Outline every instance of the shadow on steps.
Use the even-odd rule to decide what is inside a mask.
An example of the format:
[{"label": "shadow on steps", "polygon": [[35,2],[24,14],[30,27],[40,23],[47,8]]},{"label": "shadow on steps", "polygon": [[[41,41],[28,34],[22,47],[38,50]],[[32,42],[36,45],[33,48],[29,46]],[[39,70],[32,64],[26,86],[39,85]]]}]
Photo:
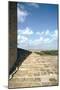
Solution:
[{"label": "shadow on steps", "polygon": [[9,75],[13,73],[17,66],[19,69],[20,66],[23,62],[32,52],[30,52],[30,51],[19,48],[17,48],[17,59],[15,63],[11,69],[10,68]]}]

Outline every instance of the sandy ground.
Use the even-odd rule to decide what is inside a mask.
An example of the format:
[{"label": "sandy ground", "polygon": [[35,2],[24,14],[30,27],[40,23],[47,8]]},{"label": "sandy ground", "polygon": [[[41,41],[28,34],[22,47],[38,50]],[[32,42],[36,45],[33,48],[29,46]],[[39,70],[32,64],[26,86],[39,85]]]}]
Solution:
[{"label": "sandy ground", "polygon": [[58,61],[56,60],[58,60],[57,56],[42,55],[34,54],[36,53],[31,53],[24,61],[19,68],[20,69],[16,72],[11,80],[9,80],[9,88],[13,88],[26,87],[42,86],[45,86],[58,85],[58,68],[57,64],[58,66]]}]

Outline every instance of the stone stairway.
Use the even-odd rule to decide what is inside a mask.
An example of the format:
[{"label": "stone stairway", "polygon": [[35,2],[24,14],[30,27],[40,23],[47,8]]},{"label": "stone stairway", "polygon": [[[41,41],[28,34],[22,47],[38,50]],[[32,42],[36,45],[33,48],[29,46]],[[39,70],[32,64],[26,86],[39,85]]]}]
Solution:
[{"label": "stone stairway", "polygon": [[16,72],[11,80],[9,80],[9,88],[15,88],[24,87],[28,87],[43,86],[58,85],[58,77],[57,79],[58,75],[58,71],[57,68],[58,70],[57,63],[57,56],[50,56],[44,55],[46,56],[42,55],[40,57],[40,55],[33,53],[31,53],[24,61],[19,68],[17,72]]}]

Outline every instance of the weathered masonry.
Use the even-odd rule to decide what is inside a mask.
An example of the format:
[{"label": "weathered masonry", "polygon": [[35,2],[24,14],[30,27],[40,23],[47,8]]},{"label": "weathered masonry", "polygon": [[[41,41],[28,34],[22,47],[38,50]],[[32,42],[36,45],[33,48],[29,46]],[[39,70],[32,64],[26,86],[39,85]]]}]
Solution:
[{"label": "weathered masonry", "polygon": [[8,2],[9,10],[8,10],[9,24],[9,75],[12,73],[14,64],[16,62],[17,56],[17,3],[15,2]]}]

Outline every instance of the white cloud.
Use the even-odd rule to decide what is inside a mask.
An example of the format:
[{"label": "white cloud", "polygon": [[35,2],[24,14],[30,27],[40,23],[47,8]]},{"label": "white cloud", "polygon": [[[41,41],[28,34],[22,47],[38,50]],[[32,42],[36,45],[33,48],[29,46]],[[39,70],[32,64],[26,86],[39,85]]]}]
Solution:
[{"label": "white cloud", "polygon": [[50,33],[49,29],[48,31],[47,29],[45,32],[45,35],[49,35]]},{"label": "white cloud", "polygon": [[50,31],[48,30],[44,30],[46,31],[36,32],[36,34],[41,36],[44,35],[42,36],[46,36],[50,35]]},{"label": "white cloud", "polygon": [[40,35],[40,32],[36,32],[37,35]]},{"label": "white cloud", "polygon": [[43,32],[36,32],[36,35],[42,35],[46,32],[41,31]]},{"label": "white cloud", "polygon": [[56,37],[58,36],[58,32],[59,31],[55,30],[53,36]]},{"label": "white cloud", "polygon": [[55,30],[52,32],[51,30],[51,32],[48,30],[43,31],[45,32],[41,31],[43,32],[36,32],[36,36],[37,34],[39,38],[35,39],[31,41],[31,45],[33,45],[37,47],[37,48],[42,45],[43,49],[45,46],[45,49],[49,47],[53,48],[56,47],[57,47],[57,30]]},{"label": "white cloud", "polygon": [[30,43],[32,46],[36,46],[36,44],[38,49],[38,44],[39,46],[42,42],[43,43],[44,38],[40,36],[40,38],[36,38],[36,39],[30,41]]},{"label": "white cloud", "polygon": [[32,41],[31,44],[33,45],[37,45],[37,46],[41,44],[51,43],[50,42],[52,41],[48,38],[47,38],[42,37],[38,38]]},{"label": "white cloud", "polygon": [[25,8],[23,4],[20,4],[20,8],[23,9]]},{"label": "white cloud", "polygon": [[49,43],[50,41],[50,39],[49,38],[45,38],[44,41],[44,43]]},{"label": "white cloud", "polygon": [[[53,40],[57,41],[58,35],[58,30],[52,30],[54,31],[47,30],[43,30],[45,31],[37,32],[36,31],[36,35],[37,35],[44,38],[43,42],[49,43],[48,42],[50,43],[54,41]],[[49,38],[49,39],[48,40],[48,38]]]},{"label": "white cloud", "polygon": [[18,42],[20,39],[20,35],[18,33],[17,38]]},{"label": "white cloud", "polygon": [[51,33],[50,36],[52,39],[52,40],[56,40],[57,42],[58,36],[58,30],[53,30],[55,31]]},{"label": "white cloud", "polygon": [[42,40],[43,42],[43,37],[41,37],[33,41],[36,45],[37,44],[41,42]]},{"label": "white cloud", "polygon": [[27,41],[29,39],[25,36],[21,36],[21,40],[20,43],[23,43]]},{"label": "white cloud", "polygon": [[39,4],[35,3],[29,3],[28,5],[32,6],[36,8],[39,8]]},{"label": "white cloud", "polygon": [[19,9],[24,9],[25,8],[23,4],[19,3],[17,3],[17,7],[21,8]]},{"label": "white cloud", "polygon": [[[35,49],[38,49],[39,48],[44,50],[44,49],[57,49],[57,36],[58,36],[57,33],[59,32],[57,30],[53,30],[53,31],[46,30],[41,32],[37,32],[35,33],[35,32],[33,32],[29,27],[26,27],[24,30],[18,30],[18,35],[21,35],[17,37],[21,39],[18,39],[20,41],[20,46],[22,44],[22,46],[24,45],[25,46],[27,47],[28,44],[28,49],[29,47],[32,48],[32,49],[35,48]],[[30,36],[31,38],[28,37]],[[31,37],[31,35],[33,36]],[[34,38],[34,36],[36,37]],[[32,37],[33,37],[33,38]],[[31,46],[31,47],[30,46]]]},{"label": "white cloud", "polygon": [[24,43],[22,44],[27,43],[28,39],[28,37],[24,36],[18,35],[17,40],[18,41],[18,45],[22,45],[20,44]]},{"label": "white cloud", "polygon": [[26,28],[22,30],[23,29],[19,29],[17,32],[17,37],[18,47],[20,47],[22,43],[23,45],[21,46],[25,45],[26,47],[29,41],[30,43],[29,39],[29,36],[33,34],[33,31],[29,29],[31,28],[27,27]]},{"label": "white cloud", "polygon": [[28,27],[25,28],[25,29],[17,31],[21,33],[19,34],[28,35],[32,35],[33,33],[33,31]]},{"label": "white cloud", "polygon": [[22,48],[27,48],[28,44],[28,38],[25,36],[21,36],[20,34],[20,38],[16,41],[19,41],[17,43],[17,47]]},{"label": "white cloud", "polygon": [[17,8],[17,14],[18,22],[24,22],[27,16],[29,15],[27,11],[23,10],[22,10],[19,8]]}]

